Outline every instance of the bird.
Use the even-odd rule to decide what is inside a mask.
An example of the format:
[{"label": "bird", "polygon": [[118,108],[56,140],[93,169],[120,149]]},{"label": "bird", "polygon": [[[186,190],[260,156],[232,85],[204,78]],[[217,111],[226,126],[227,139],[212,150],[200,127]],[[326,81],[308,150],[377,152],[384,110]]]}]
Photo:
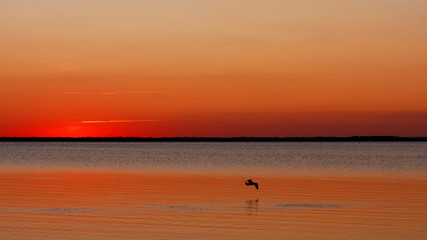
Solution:
[{"label": "bird", "polygon": [[252,181],[252,179],[249,179],[245,182],[246,186],[254,185],[258,191],[259,188],[258,183]]}]

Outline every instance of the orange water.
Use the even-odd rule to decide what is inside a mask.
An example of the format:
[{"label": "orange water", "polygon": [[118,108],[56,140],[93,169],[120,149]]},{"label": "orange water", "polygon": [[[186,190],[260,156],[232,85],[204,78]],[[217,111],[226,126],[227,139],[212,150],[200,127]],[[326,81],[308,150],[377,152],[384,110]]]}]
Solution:
[{"label": "orange water", "polygon": [[427,177],[389,176],[302,176],[276,177],[265,175],[253,180],[260,183],[260,191],[244,185],[245,176],[173,173],[146,173],[119,171],[115,172],[74,170],[63,171],[10,170],[0,172],[0,239],[427,239]]}]

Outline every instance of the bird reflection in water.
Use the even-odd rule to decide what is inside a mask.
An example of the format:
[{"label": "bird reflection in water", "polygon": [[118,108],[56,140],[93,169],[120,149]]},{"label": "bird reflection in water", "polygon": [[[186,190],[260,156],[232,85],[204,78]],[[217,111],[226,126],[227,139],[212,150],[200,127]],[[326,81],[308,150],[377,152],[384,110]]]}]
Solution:
[{"label": "bird reflection in water", "polygon": [[246,200],[246,206],[247,214],[250,215],[257,214],[258,210],[259,199],[257,198],[256,200],[250,199],[252,200]]}]

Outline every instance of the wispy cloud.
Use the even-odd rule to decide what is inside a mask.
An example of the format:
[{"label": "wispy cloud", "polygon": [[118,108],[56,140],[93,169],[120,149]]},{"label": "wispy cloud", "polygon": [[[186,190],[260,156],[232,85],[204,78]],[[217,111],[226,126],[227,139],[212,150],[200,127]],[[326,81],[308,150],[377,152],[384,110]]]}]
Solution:
[{"label": "wispy cloud", "polygon": [[177,92],[159,91],[107,91],[103,92],[77,91],[66,91],[62,93],[68,95],[110,95],[129,94],[177,94],[181,92]]},{"label": "wispy cloud", "polygon": [[148,119],[150,120],[94,120],[82,121],[79,123],[86,124],[103,123],[130,123],[147,122],[157,122],[162,120],[152,120]]}]

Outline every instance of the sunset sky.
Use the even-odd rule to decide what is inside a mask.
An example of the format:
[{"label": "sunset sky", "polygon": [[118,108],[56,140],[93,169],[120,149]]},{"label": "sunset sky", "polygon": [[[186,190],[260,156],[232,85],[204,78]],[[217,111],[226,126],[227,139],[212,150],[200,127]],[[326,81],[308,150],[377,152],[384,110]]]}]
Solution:
[{"label": "sunset sky", "polygon": [[0,0],[0,136],[76,137],[99,136],[173,137],[180,136],[221,137],[244,136],[333,136],[378,135],[427,136],[427,0],[421,0],[305,0],[301,1],[281,0],[217,0],[213,1],[189,0],[144,1],[140,0]]}]

